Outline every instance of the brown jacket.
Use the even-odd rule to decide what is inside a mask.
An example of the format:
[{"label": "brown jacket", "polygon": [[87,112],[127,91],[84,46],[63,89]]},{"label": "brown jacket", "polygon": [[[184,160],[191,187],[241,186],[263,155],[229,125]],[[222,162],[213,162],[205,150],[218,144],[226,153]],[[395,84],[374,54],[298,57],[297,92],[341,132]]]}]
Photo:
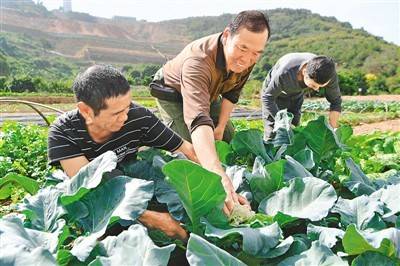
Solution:
[{"label": "brown jacket", "polygon": [[226,72],[226,63],[221,39],[223,33],[218,33],[196,40],[189,44],[173,59],[167,62],[163,67],[162,71],[165,85],[176,89],[182,94],[183,100],[183,109],[185,122],[191,132],[200,125],[209,125],[214,128],[214,125],[210,116],[210,103],[216,100],[221,95],[233,103],[237,103],[242,89],[249,76],[253,66],[241,73]]}]

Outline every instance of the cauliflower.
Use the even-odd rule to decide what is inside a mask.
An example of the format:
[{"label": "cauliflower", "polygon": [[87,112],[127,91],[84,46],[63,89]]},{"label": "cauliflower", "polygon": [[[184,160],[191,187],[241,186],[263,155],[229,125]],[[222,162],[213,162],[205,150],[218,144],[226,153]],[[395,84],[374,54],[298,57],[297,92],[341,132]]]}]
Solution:
[{"label": "cauliflower", "polygon": [[242,205],[236,203],[229,217],[229,221],[232,226],[238,226],[241,224],[246,222],[254,217],[255,213],[255,212]]}]

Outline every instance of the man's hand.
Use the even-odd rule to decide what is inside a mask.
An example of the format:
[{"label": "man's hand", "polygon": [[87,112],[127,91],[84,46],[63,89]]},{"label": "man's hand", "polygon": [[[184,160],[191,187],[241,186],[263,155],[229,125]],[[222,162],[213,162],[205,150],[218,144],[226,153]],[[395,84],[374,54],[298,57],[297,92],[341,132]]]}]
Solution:
[{"label": "man's hand", "polygon": [[169,213],[164,213],[146,210],[139,218],[138,220],[142,223],[147,227],[151,229],[156,229],[161,231],[165,233],[168,237],[181,240],[187,242],[188,238],[188,234],[182,227],[179,222],[173,219]]},{"label": "man's hand", "polygon": [[223,138],[225,127],[219,126],[217,126],[214,130],[214,139],[217,140],[222,140]]},{"label": "man's hand", "polygon": [[226,215],[229,216],[234,208],[234,206],[239,204],[242,205],[246,206],[247,208],[251,209],[250,205],[246,198],[242,197],[242,196],[237,194],[235,191],[231,181],[230,178],[225,175],[225,176],[222,177],[222,183],[225,191],[227,195],[224,204],[223,210]]}]

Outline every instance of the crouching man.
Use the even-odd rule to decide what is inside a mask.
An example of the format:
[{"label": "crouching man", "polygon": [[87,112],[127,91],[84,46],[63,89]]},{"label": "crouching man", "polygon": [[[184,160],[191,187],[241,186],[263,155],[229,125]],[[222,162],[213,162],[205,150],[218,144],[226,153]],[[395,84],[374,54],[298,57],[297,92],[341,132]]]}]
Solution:
[{"label": "crouching man", "polygon": [[[59,117],[49,129],[48,144],[48,157],[51,165],[60,165],[69,177],[74,176],[81,168],[100,155],[108,151],[112,151],[116,153],[119,163],[125,160],[134,158],[140,146],[154,147],[173,152],[181,152],[192,160],[197,161],[192,145],[163,124],[151,111],[132,102],[129,83],[119,71],[110,66],[95,65],[78,75],[74,82],[73,87],[77,103],[77,109],[68,112]],[[161,230],[169,236],[183,240],[187,238],[186,232],[177,221],[172,218],[169,213],[164,213],[146,210],[139,219],[146,227]]]}]

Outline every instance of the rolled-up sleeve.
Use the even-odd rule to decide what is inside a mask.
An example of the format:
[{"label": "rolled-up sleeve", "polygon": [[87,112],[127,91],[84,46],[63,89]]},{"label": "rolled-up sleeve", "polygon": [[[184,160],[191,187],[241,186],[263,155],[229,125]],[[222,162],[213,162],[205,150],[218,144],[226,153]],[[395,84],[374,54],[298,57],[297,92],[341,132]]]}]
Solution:
[{"label": "rolled-up sleeve", "polygon": [[278,107],[276,103],[276,99],[282,92],[281,78],[280,75],[274,75],[270,72],[264,81],[262,87],[262,93],[261,100],[262,98],[263,111],[269,114],[273,117],[275,117],[276,113],[279,111]]},{"label": "rolled-up sleeve", "polygon": [[181,77],[181,92],[183,99],[183,106],[184,120],[191,134],[199,125],[207,125],[214,128],[213,122],[210,116],[210,97],[209,88],[211,84],[211,69],[207,62],[199,58],[189,58],[183,63]]},{"label": "rolled-up sleeve", "polygon": [[325,96],[328,101],[330,104],[330,111],[334,111],[341,112],[342,109],[341,106],[342,101],[341,94],[338,81],[338,77],[336,75],[333,80],[325,87]]}]

